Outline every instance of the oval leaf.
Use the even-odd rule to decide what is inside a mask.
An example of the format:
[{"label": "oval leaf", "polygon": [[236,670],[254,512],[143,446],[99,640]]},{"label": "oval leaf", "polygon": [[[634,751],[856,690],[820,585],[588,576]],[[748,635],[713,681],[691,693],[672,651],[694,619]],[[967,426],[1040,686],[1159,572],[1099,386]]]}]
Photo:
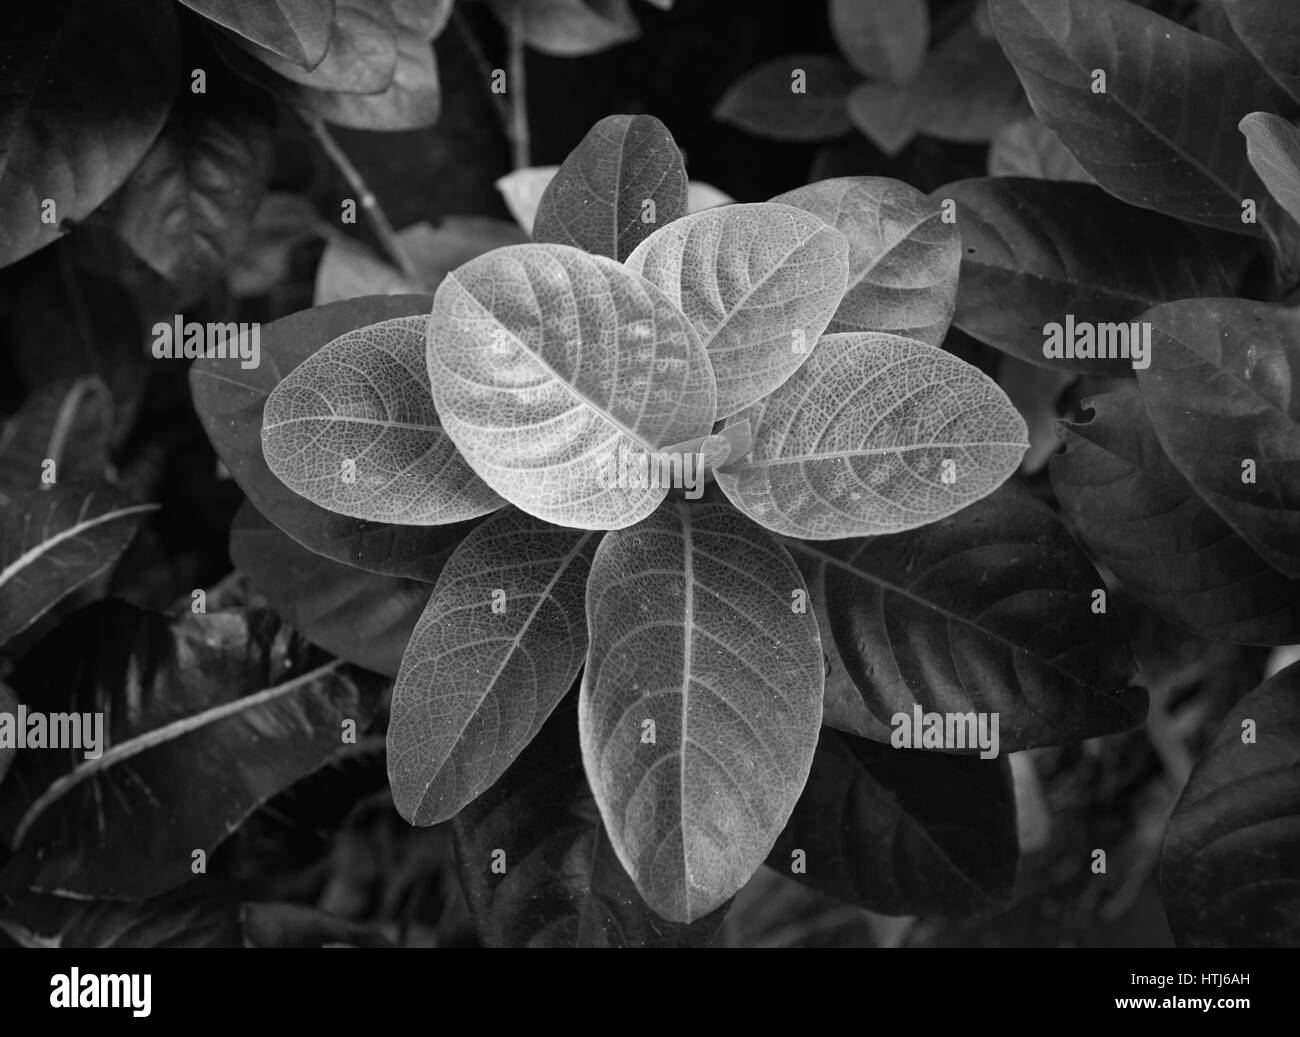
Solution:
[{"label": "oval leaf", "polygon": [[501,248],[467,263],[447,276],[438,289],[429,326],[428,361],[433,393],[441,423],[465,459],[489,486],[519,508],[546,521],[583,528],[618,528],[640,521],[664,499],[668,489],[657,485],[619,486],[625,460],[708,435],[716,415],[716,390],[706,351],[688,320],[659,289],[615,261],[566,246],[530,244]]},{"label": "oval leaf", "polygon": [[687,213],[687,180],[682,157],[668,128],[653,116],[612,115],[598,121],[564,162],[543,191],[531,229],[534,241],[569,245],[622,261],[654,231]]},{"label": "oval leaf", "polygon": [[1003,127],[991,143],[988,170],[991,177],[1022,177],[1058,181],[1093,182],[1089,175],[1053,133],[1037,118],[1031,116]]},{"label": "oval leaf", "polygon": [[310,70],[250,41],[243,44],[244,48],[285,79],[306,87],[360,94],[382,93],[392,82],[397,62],[396,22],[390,0],[337,0],[327,50],[323,59]]},{"label": "oval leaf", "polygon": [[1300,314],[1272,304],[1226,299],[1192,299],[1156,307],[1144,316],[1153,326],[1152,365],[1137,373],[1142,395],[1165,453],[1200,496],[1264,558],[1287,577],[1300,577]]},{"label": "oval leaf", "polygon": [[1072,742],[1133,727],[1145,718],[1147,699],[1144,689],[1127,687],[1136,669],[1124,631],[1114,613],[1093,613],[1093,591],[1103,583],[1051,510],[1011,483],[994,495],[936,523],[908,533],[823,544],[786,542],[806,574],[814,603],[825,618],[824,636],[865,705],[853,732],[882,741],[890,739],[894,714],[902,712],[910,719],[915,705],[927,712],[998,714],[1000,752]]},{"label": "oval leaf", "polygon": [[425,355],[426,317],[399,317],[347,332],[309,357],[278,384],[266,401],[262,430],[263,453],[272,472],[294,491],[327,509],[357,518],[407,525],[437,525],[474,519],[497,509],[504,504],[466,465],[442,429],[431,397]]},{"label": "oval leaf", "polygon": [[1139,395],[1132,388],[1086,401],[1094,412],[1090,421],[1063,424],[1066,449],[1050,462],[1051,483],[1066,514],[1099,562],[1106,566],[1126,588],[1158,612],[1202,636],[1243,644],[1284,645],[1300,642],[1300,581],[1285,578],[1253,551],[1212,508],[1201,499],[1164,453]]},{"label": "oval leaf", "polygon": [[639,38],[640,28],[633,15],[628,0],[489,0],[492,9],[506,28],[513,27],[516,16],[525,42],[531,47],[545,54],[560,57],[571,57],[593,54]]},{"label": "oval leaf", "polygon": [[841,301],[848,273],[848,245],[842,234],[814,216],[787,205],[756,203],[730,205],[682,218],[650,235],[627,260],[627,267],[661,289],[691,321],[705,345],[717,384],[717,415],[729,416],[760,400],[787,379],[804,362]]},{"label": "oval leaf", "polygon": [[740,416],[751,421],[754,448],[748,458],[717,473],[717,481],[733,505],[763,525],[783,535],[822,540],[898,531],[935,521],[990,493],[1015,471],[1028,446],[1026,424],[997,384],[977,369],[939,349],[892,335],[858,333],[823,336],[808,362],[775,393]]},{"label": "oval leaf", "polygon": [[826,330],[831,333],[856,331],[887,332],[935,345],[942,343],[955,307],[962,243],[956,224],[943,222],[941,206],[901,181],[876,177],[848,177],[826,180],[778,196],[772,200],[807,210],[844,234],[849,242],[849,274],[847,290]]},{"label": "oval leaf", "polygon": [[867,78],[904,83],[920,70],[929,42],[929,13],[925,0],[874,0],[865,4],[860,0],[831,0],[829,13],[831,29],[837,46],[856,70]]},{"label": "oval leaf", "polygon": [[845,100],[859,79],[851,67],[838,58],[816,54],[797,54],[770,60],[751,70],[731,85],[713,111],[714,118],[759,136],[782,141],[804,142],[826,140],[843,135],[850,127]]},{"label": "oval leaf", "polygon": [[476,527],[451,557],[410,640],[394,690],[387,740],[390,785],[397,811],[413,825],[433,825],[449,818],[494,783],[536,734],[572,684],[584,660],[588,641],[583,614],[584,590],[599,535],[549,525],[511,508]]},{"label": "oval leaf", "polygon": [[614,850],[649,906],[658,914],[675,922],[692,922],[715,910],[744,884],[763,861],[789,817],[810,770],[821,718],[822,657],[815,617],[791,609],[803,580],[781,545],[724,506],[664,507],[634,529],[607,534],[596,554],[588,586],[587,615],[591,646],[579,701],[579,727],[585,768]]},{"label": "oval leaf", "polygon": [[1300,134],[1292,124],[1278,116],[1257,111],[1245,117],[1238,126],[1247,139],[1248,158],[1273,197],[1293,219],[1300,221]]},{"label": "oval leaf", "polygon": [[315,68],[327,54],[335,11],[335,0],[263,0],[257,3],[249,3],[245,0],[180,0],[183,4],[210,20],[306,69]]}]

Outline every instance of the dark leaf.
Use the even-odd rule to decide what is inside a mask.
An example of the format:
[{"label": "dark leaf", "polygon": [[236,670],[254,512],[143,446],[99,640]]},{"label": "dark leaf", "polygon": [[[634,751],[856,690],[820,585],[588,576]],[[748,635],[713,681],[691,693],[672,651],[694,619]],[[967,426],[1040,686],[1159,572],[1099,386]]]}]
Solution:
[{"label": "dark leaf", "polygon": [[747,73],[730,86],[713,111],[716,119],[736,126],[750,133],[775,140],[801,142],[827,140],[843,135],[850,127],[845,99],[859,80],[854,71],[840,59],[819,54],[796,54],[770,60]]},{"label": "dark leaf", "polygon": [[1290,0],[1220,0],[1221,8],[1226,14],[1235,35],[1255,57],[1263,67],[1295,100],[1300,101],[1300,9]]},{"label": "dark leaf", "polygon": [[913,77],[921,67],[929,42],[929,12],[925,0],[875,0],[865,3],[860,0],[831,0],[829,13],[832,33],[839,48],[856,71],[869,78],[894,82],[905,82]]},{"label": "dark leaf", "polygon": [[315,68],[327,54],[335,11],[335,0],[259,0],[255,4],[244,0],[180,0],[188,7],[212,21],[306,69]]},{"label": "dark leaf", "polygon": [[518,16],[524,41],[531,47],[543,53],[559,57],[572,57],[596,53],[640,37],[640,28],[633,15],[628,0],[490,0],[491,7],[505,27],[511,27]]},{"label": "dark leaf", "polygon": [[97,376],[90,375],[41,387],[26,400],[21,410],[9,420],[0,435],[0,501],[7,493],[40,487],[44,461],[53,461],[57,479],[70,482],[103,480],[108,469],[113,417],[113,402],[106,386]]}]

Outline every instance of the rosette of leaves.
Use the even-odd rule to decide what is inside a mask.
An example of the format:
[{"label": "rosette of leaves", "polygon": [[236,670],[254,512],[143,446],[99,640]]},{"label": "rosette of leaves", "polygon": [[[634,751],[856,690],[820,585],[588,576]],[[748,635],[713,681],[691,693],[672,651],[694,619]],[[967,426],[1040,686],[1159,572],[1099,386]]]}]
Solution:
[{"label": "rosette of leaves", "polygon": [[[545,188],[529,243],[498,248],[451,270],[433,295],[348,300],[300,313],[263,328],[263,369],[245,372],[200,359],[191,372],[197,404],[219,453],[259,511],[302,547],[382,580],[422,581],[429,598],[399,664],[387,737],[390,787],[399,813],[417,826],[455,820],[462,879],[487,943],[706,943],[733,896],[766,860],[785,869],[796,850],[818,865],[794,876],[859,905],[885,911],[971,913],[1007,899],[1017,864],[1014,807],[1006,761],[887,749],[889,716],[913,706],[1001,711],[1004,750],[1075,740],[1132,726],[1145,709],[1122,630],[1088,606],[1099,580],[1047,508],[1008,484],[1027,446],[1024,422],[993,380],[940,347],[955,305],[961,241],[937,202],[892,179],[854,178],[819,182],[771,200],[688,213],[684,161],[666,127],[649,116],[611,116],[596,124]],[[962,805],[922,790],[931,761],[962,790]],[[842,831],[826,824],[819,803],[844,802]]]}]

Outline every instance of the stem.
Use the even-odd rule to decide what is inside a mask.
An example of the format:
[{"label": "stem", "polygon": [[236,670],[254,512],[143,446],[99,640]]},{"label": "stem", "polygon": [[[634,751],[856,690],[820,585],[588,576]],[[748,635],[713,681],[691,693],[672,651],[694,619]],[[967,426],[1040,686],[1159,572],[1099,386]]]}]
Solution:
[{"label": "stem", "polygon": [[[460,7],[456,6],[452,9],[451,20],[462,38],[472,60],[484,82],[490,84],[493,77],[494,68],[487,58],[481,44]],[[503,135],[509,137],[511,133],[511,113],[507,100],[503,95],[489,89],[489,96]]]},{"label": "stem", "polygon": [[398,241],[393,228],[377,199],[359,172],[333,137],[320,117],[304,114],[303,118],[319,145],[347,182],[348,186],[358,197],[358,201],[371,223],[376,235],[388,256],[407,278],[418,282],[420,277]]},{"label": "stem", "polygon": [[525,59],[522,4],[517,3],[514,7],[508,32],[509,53],[508,84],[507,89],[511,100],[510,107],[512,119],[510,136],[514,170],[531,166],[529,128],[527,115]]}]

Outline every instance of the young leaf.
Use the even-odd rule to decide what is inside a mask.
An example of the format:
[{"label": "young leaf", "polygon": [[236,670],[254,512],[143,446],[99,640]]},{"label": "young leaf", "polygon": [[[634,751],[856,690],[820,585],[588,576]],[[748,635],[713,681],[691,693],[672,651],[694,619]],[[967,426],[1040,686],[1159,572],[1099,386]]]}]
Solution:
[{"label": "young leaf", "polygon": [[[496,783],[457,814],[452,823],[461,881],[482,942],[489,947],[695,947],[707,945],[723,921],[728,904],[689,925],[665,922],[648,908],[613,851],[585,776],[577,735],[576,694],[562,701],[535,738]],[[504,853],[505,874],[494,873],[492,866],[495,852]]]},{"label": "young leaf", "polygon": [[531,740],[572,685],[588,648],[583,612],[584,590],[599,535],[551,526],[512,508],[481,523],[459,546],[444,569],[411,638],[394,689],[387,739],[389,781],[397,810],[409,823],[425,826],[447,820],[494,783]]},{"label": "young leaf", "polygon": [[645,115],[611,115],[598,121],[562,164],[541,195],[532,228],[534,241],[570,245],[592,253],[623,261],[652,232],[687,214],[687,180],[682,157],[669,130],[656,118]]},{"label": "young leaf", "polygon": [[55,486],[14,494],[0,513],[0,646],[22,631],[72,591],[105,571],[124,551],[135,534],[142,516],[158,509],[156,504],[132,504],[123,492],[108,486]]},{"label": "young leaf", "polygon": [[103,479],[109,466],[109,451],[113,420],[113,402],[107,386],[94,374],[44,386],[32,393],[0,433],[0,503],[9,492],[40,488],[44,462],[52,461],[59,481],[97,481]]},{"label": "young leaf", "polygon": [[1226,14],[1233,32],[1260,64],[1295,100],[1300,101],[1300,10],[1289,0],[1220,0],[1220,7]]},{"label": "young leaf", "polygon": [[360,94],[375,94],[386,90],[393,81],[397,62],[397,25],[391,0],[337,0],[331,25],[328,48],[323,59],[310,70],[254,43],[241,39],[242,47],[285,79],[306,87]]},{"label": "young leaf", "polygon": [[[13,680],[30,710],[103,714],[102,755],[87,759],[81,751],[45,751],[39,760],[20,759],[1,791],[8,806],[22,811],[14,832],[14,856],[4,873],[6,890],[27,889],[93,897],[143,898],[172,889],[191,878],[196,848],[209,855],[259,805],[327,761],[341,749],[344,720],[363,732],[380,705],[380,687],[374,682],[361,683],[337,661],[318,666],[278,635],[278,623],[254,611],[185,615],[172,622],[113,601],[78,615],[27,658]],[[43,790],[34,779],[43,774],[54,778]]]},{"label": "young leaf", "polygon": [[954,323],[969,334],[1023,360],[1046,367],[1119,376],[1132,372],[1134,360],[1045,356],[1050,324],[1058,325],[1064,337],[1067,315],[1131,346],[1129,325],[1151,306],[1171,299],[1231,293],[1233,287],[1212,252],[1200,239],[1171,219],[1119,203],[1093,185],[1013,178],[986,178],[961,181],[940,188],[932,197],[956,200],[964,253]]},{"label": "young leaf", "polygon": [[850,127],[844,100],[859,80],[852,68],[838,58],[816,54],[795,54],[765,62],[744,75],[730,86],[713,111],[714,118],[759,136],[781,141],[801,142],[827,140],[843,135]]},{"label": "young leaf", "polygon": [[179,78],[180,43],[175,13],[169,0],[51,0],[45,3],[17,5],[10,10],[0,44],[0,266],[10,264],[57,239],[63,220],[83,220],[122,184],[161,130]]},{"label": "young leaf", "polygon": [[1272,89],[1252,72],[1251,64],[1228,47],[1125,0],[991,0],[990,10],[999,41],[1015,65],[1037,116],[1057,135],[1082,166],[1107,191],[1128,203],[1238,234],[1261,234],[1259,223],[1243,223],[1243,201],[1253,198],[1262,212],[1268,199],[1232,130],[1248,112],[1271,109]]},{"label": "young leaf", "polygon": [[831,0],[829,13],[831,30],[837,45],[854,69],[868,78],[898,83],[911,79],[920,70],[929,42],[929,14],[925,0],[877,0],[867,3],[856,0]]},{"label": "young leaf", "polygon": [[266,401],[262,427],[263,454],[271,471],[294,491],[326,509],[361,519],[405,525],[441,525],[480,517],[501,507],[504,503],[473,474],[442,429],[431,398],[425,355],[426,317],[393,318],[345,333],[303,361],[276,386]]},{"label": "young leaf", "polygon": [[451,272],[438,289],[429,326],[428,361],[434,400],[444,428],[473,470],[503,498],[542,520],[586,529],[617,528],[635,523],[653,511],[668,491],[657,479],[623,479],[626,462],[709,434],[716,412],[716,389],[707,354],[690,322],[659,289],[615,261],[561,245],[528,244],[498,249]]},{"label": "young leaf", "polygon": [[[893,748],[823,727],[809,780],[791,818],[768,859],[769,866],[837,899],[883,914],[964,916],[1005,906],[1011,896],[1019,857],[1014,790],[1006,757],[991,760]],[[803,851],[806,871],[792,871],[792,854]]]},{"label": "young leaf", "polygon": [[1142,722],[1148,701],[1144,689],[1127,687],[1136,669],[1123,628],[1112,611],[1094,612],[1101,580],[1051,510],[1011,483],[995,494],[938,522],[904,534],[816,544],[786,541],[806,575],[813,600],[827,620],[823,627],[826,646],[834,646],[866,709],[856,733],[879,740],[890,739],[891,717],[918,704],[926,711],[998,714],[1001,752],[1066,743],[1130,728]]},{"label": "young leaf", "polygon": [[273,109],[265,95],[227,79],[209,84],[214,92],[195,95],[184,89],[160,135],[108,207],[113,228],[139,257],[180,289],[185,298],[192,298],[209,288],[242,246],[270,176],[273,157]]},{"label": "young leaf", "polygon": [[1197,494],[1164,453],[1138,393],[1132,387],[1087,401],[1094,414],[1089,421],[1063,424],[1066,450],[1050,461],[1052,486],[1063,509],[1095,557],[1132,593],[1161,614],[1202,636],[1241,644],[1280,645],[1300,642],[1300,581],[1284,577],[1265,562]]},{"label": "young leaf", "polygon": [[384,320],[428,313],[432,300],[426,296],[381,296],[341,302],[296,313],[260,328],[261,363],[246,370],[239,361],[203,357],[192,364],[189,376],[195,407],[221,461],[260,512],[304,547],[330,558],[374,572],[434,581],[443,564],[442,553],[465,536],[465,526],[411,527],[355,519],[330,512],[289,489],[269,469],[263,455],[261,437],[264,405],[277,384],[306,358],[341,335]]},{"label": "young leaf", "polygon": [[893,335],[855,333],[823,336],[810,358],[783,387],[738,417],[750,420],[754,447],[748,458],[715,474],[720,487],[737,508],[767,528],[788,536],[825,540],[897,531],[936,521],[985,496],[1013,474],[1028,446],[1025,422],[993,380],[945,351]]},{"label": "young leaf", "polygon": [[1093,182],[1091,177],[1070,153],[1051,130],[1035,117],[1031,116],[1005,126],[997,133],[990,146],[988,172],[992,177],[1022,177],[1056,181]]},{"label": "young leaf", "polygon": [[821,719],[822,657],[815,617],[794,607],[804,584],[796,566],[777,542],[724,506],[674,506],[661,509],[633,529],[608,533],[595,555],[586,598],[591,645],[579,701],[579,727],[584,766],[614,850],[648,905],[665,919],[689,923],[706,916],[742,887],[765,858],[788,819],[809,772]]},{"label": "young leaf", "polygon": [[1164,452],[1199,495],[1267,561],[1288,577],[1300,577],[1300,316],[1291,310],[1265,303],[1227,299],[1190,299],[1157,307],[1144,316],[1153,326],[1152,365],[1137,373],[1142,395]]},{"label": "young leaf", "polygon": [[264,0],[258,3],[249,3],[244,0],[180,0],[183,4],[212,21],[306,69],[314,69],[324,58],[328,50],[335,11],[335,0]]},{"label": "young leaf", "polygon": [[1239,128],[1246,138],[1249,161],[1264,182],[1272,196],[1293,219],[1300,221],[1300,132],[1288,121],[1278,116],[1263,112],[1255,112],[1242,119]]},{"label": "young leaf", "polygon": [[1300,752],[1300,662],[1279,672],[1244,697],[1229,714],[1194,768],[1170,820],[1161,861],[1160,883],[1174,939],[1182,947],[1294,947],[1300,939],[1300,895],[1294,863],[1300,855],[1300,790],[1295,779]]},{"label": "young leaf", "polygon": [[[311,552],[274,526],[246,501],[237,512],[231,526],[229,549],[231,561],[286,622],[310,642],[345,660],[390,677],[396,676],[413,629],[433,590],[429,583],[366,572]],[[441,553],[444,560],[451,555],[451,547]]]},{"label": "young leaf", "polygon": [[787,205],[758,203],[730,205],[681,218],[645,239],[627,259],[626,267],[659,287],[690,320],[705,345],[717,384],[717,414],[728,417],[761,399],[784,382],[806,360],[843,297],[848,273],[849,246],[843,235],[817,217]]},{"label": "young leaf", "polygon": [[492,9],[504,26],[511,27],[518,15],[525,43],[544,54],[559,57],[573,57],[593,54],[636,39],[640,36],[640,28],[633,15],[627,0],[489,0]]},{"label": "young leaf", "polygon": [[772,200],[809,211],[843,233],[849,242],[849,286],[826,330],[831,333],[859,331],[886,332],[935,345],[941,344],[954,311],[962,243],[956,224],[944,223],[940,206],[903,182],[881,177],[846,177],[820,181],[781,195]]}]

